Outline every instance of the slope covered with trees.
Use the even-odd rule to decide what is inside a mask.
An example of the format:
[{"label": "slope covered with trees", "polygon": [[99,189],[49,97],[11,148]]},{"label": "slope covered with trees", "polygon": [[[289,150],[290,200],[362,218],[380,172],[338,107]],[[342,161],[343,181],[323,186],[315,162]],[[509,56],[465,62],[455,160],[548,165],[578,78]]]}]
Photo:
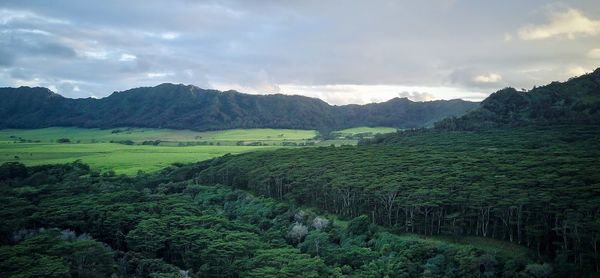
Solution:
[{"label": "slope covered with trees", "polygon": [[592,73],[573,78],[565,82],[554,82],[545,86],[536,87],[527,92],[521,92],[511,88],[507,88],[492,94],[482,102],[480,107],[461,117],[448,118],[435,124],[435,128],[450,130],[473,130],[486,128],[529,125],[576,124],[600,123],[600,67]]},{"label": "slope covered with trees", "polygon": [[421,130],[400,133],[384,144],[362,146],[326,147],[297,150],[286,149],[224,157],[197,164],[194,169],[196,180],[206,184],[225,184],[275,198],[292,200],[298,203],[318,207],[335,214],[351,218],[364,214],[376,223],[389,227],[398,232],[416,233],[426,235],[473,236],[503,240],[523,245],[531,249],[540,260],[553,261],[554,272],[575,275],[600,271],[600,171],[600,127],[580,125],[499,129],[478,132]]},{"label": "slope covered with trees", "polygon": [[396,98],[384,103],[361,105],[332,106],[318,99],[299,96],[273,95],[249,95],[231,91],[222,92],[213,90],[204,90],[194,86],[162,84],[155,87],[144,87],[116,93],[101,99],[69,99],[56,94],[45,88],[0,88],[0,128],[37,128],[55,126],[98,127],[102,128],[125,127],[145,127],[202,130],[214,130],[238,128],[274,128],[313,129],[327,131],[359,126],[385,126],[401,128],[422,127],[449,116],[459,116],[476,107],[477,103],[458,100],[422,102],[413,102],[405,98]]},{"label": "slope covered with trees", "polygon": [[358,216],[344,223],[287,203],[264,197],[256,197],[243,191],[221,186],[203,186],[190,178],[194,171],[188,166],[175,166],[155,175],[140,174],[135,177],[114,176],[109,173],[92,172],[87,165],[76,162],[65,165],[26,167],[17,163],[3,164],[0,168],[0,277],[306,277],[482,277],[493,277],[521,275],[546,275],[552,271],[551,265],[535,262],[524,252],[500,252],[437,240],[395,235],[373,224],[367,216]]}]

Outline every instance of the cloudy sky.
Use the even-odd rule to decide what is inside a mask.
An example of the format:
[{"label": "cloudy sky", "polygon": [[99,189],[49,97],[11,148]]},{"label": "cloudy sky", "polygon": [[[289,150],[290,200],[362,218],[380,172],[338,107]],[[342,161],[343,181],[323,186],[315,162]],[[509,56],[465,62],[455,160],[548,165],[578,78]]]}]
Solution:
[{"label": "cloudy sky", "polygon": [[165,82],[191,84],[201,87],[258,94],[271,93],[298,94],[322,98],[332,104],[379,102],[398,96],[420,101],[425,100],[460,98],[479,101],[495,90],[508,86],[526,89],[555,80],[562,81],[600,67],[600,0],[547,1],[537,0],[481,1],[477,0],[383,1],[253,1],[159,1],[3,0],[0,4],[0,86],[44,86],[68,97],[102,97],[114,92],[142,86],[153,86]]}]

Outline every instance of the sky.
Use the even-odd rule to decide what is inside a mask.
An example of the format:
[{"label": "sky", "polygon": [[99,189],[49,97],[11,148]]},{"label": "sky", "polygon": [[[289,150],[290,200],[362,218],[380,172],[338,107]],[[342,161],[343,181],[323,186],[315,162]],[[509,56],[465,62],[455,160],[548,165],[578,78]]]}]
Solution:
[{"label": "sky", "polygon": [[202,88],[237,91],[254,94],[295,94],[321,98],[331,104],[360,104],[385,101],[395,97],[406,97],[415,101],[460,98],[478,102],[495,91],[508,86],[526,89],[590,72],[600,66],[600,0],[547,1],[537,0],[514,0],[492,1],[470,0],[388,1],[379,0],[283,1],[199,1],[187,0],[159,1],[1,0],[0,5],[0,87],[43,86],[69,98],[103,97],[117,91],[169,82],[195,85]]}]

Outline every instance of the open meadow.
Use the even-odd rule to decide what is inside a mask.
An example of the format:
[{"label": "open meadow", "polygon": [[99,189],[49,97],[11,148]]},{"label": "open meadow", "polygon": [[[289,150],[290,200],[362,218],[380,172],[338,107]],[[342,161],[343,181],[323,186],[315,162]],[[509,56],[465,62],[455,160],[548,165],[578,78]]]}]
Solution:
[{"label": "open meadow", "polygon": [[54,127],[39,129],[10,129],[0,130],[0,164],[9,161],[17,161],[29,165],[36,165],[66,163],[78,160],[90,165],[94,170],[105,171],[113,170],[117,174],[133,175],[139,171],[154,172],[174,163],[189,163],[208,159],[228,154],[236,154],[250,151],[263,150],[285,147],[343,145],[356,144],[356,140],[333,140],[319,141],[314,138],[319,134],[313,130],[271,129],[238,129],[218,131],[199,132],[187,130],[137,128],[93,129],[66,127]]},{"label": "open meadow", "polygon": [[47,143],[0,143],[0,164],[9,161],[18,161],[28,165],[37,165],[67,163],[79,160],[89,165],[95,170],[106,171],[113,170],[118,174],[126,174],[131,175],[136,173],[140,170],[148,172],[159,170],[175,162],[188,163],[204,160],[228,154],[235,154],[260,149],[268,149],[274,147],[256,146],[186,146],[180,147],[137,145],[127,145],[112,143],[89,143],[69,144]]},{"label": "open meadow", "polygon": [[60,138],[65,138],[69,139],[71,143],[102,143],[131,141],[134,143],[142,143],[145,141],[160,141],[161,144],[177,143],[216,144],[234,144],[240,141],[248,142],[270,142],[274,143],[286,141],[295,142],[304,141],[312,139],[317,135],[317,131],[311,130],[277,129],[237,129],[201,132],[186,130],[139,128],[92,129],[69,127],[51,127],[53,128],[33,129],[10,129],[0,130],[0,142],[4,141],[18,143],[56,143]]},{"label": "open meadow", "polygon": [[0,163],[11,161],[18,161],[28,165],[57,164],[80,160],[89,165],[95,170],[106,171],[112,170],[119,174],[133,175],[140,171],[153,172],[176,162],[187,163],[204,160],[228,154],[235,154],[250,151],[269,149],[284,145],[297,145],[311,140],[317,135],[316,131],[308,130],[273,129],[240,129],[219,131],[199,132],[187,130],[154,129],[142,128],[94,129],[53,127],[41,129],[12,129],[0,130]]}]

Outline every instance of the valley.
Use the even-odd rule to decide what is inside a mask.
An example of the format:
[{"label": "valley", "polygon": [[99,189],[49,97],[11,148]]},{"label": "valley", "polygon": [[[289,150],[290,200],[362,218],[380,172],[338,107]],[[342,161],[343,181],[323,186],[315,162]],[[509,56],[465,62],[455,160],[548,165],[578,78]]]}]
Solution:
[{"label": "valley", "polygon": [[[592,72],[529,89],[500,88],[479,103],[460,100],[413,101],[399,96],[380,103],[331,105],[317,98],[276,94],[254,95],[168,83],[116,92],[102,98],[67,98],[43,87],[0,88],[0,178],[0,277],[136,277],[163,278],[220,277],[232,278],[327,277],[341,278],[386,277],[473,277],[597,277],[600,270],[600,68]],[[403,92],[400,96],[428,97],[424,94]]]},{"label": "valley", "polygon": [[[126,277],[277,277],[288,276],[321,277],[566,277],[574,275],[581,278],[600,271],[600,236],[598,196],[600,181],[600,129],[595,95],[600,87],[600,69],[591,74],[537,88],[526,94],[506,88],[493,94],[476,109],[420,127],[357,126],[333,130],[258,127],[250,129],[192,130],[139,127],[86,128],[75,126],[0,130],[0,243],[0,272],[12,275],[43,273],[53,277],[92,275],[87,270],[97,273],[117,273]],[[28,272],[14,264],[28,263]]]},{"label": "valley", "polygon": [[[361,133],[369,138],[378,133],[395,132],[394,128],[360,128],[352,130],[339,131],[345,135],[324,140],[316,138],[319,132],[312,130],[274,129],[242,129],[196,132],[198,131],[139,128],[91,129],[68,127],[53,127],[41,129],[8,129],[0,130],[0,163],[15,161],[30,165],[68,163],[78,160],[90,165],[96,171],[112,171],[118,174],[134,175],[139,171],[152,172],[157,171],[174,163],[190,163],[230,154],[237,154],[250,151],[270,150],[283,147],[287,148],[338,145],[355,145],[358,141],[357,137],[346,137],[346,134]],[[64,142],[60,143],[61,138]]]}]

